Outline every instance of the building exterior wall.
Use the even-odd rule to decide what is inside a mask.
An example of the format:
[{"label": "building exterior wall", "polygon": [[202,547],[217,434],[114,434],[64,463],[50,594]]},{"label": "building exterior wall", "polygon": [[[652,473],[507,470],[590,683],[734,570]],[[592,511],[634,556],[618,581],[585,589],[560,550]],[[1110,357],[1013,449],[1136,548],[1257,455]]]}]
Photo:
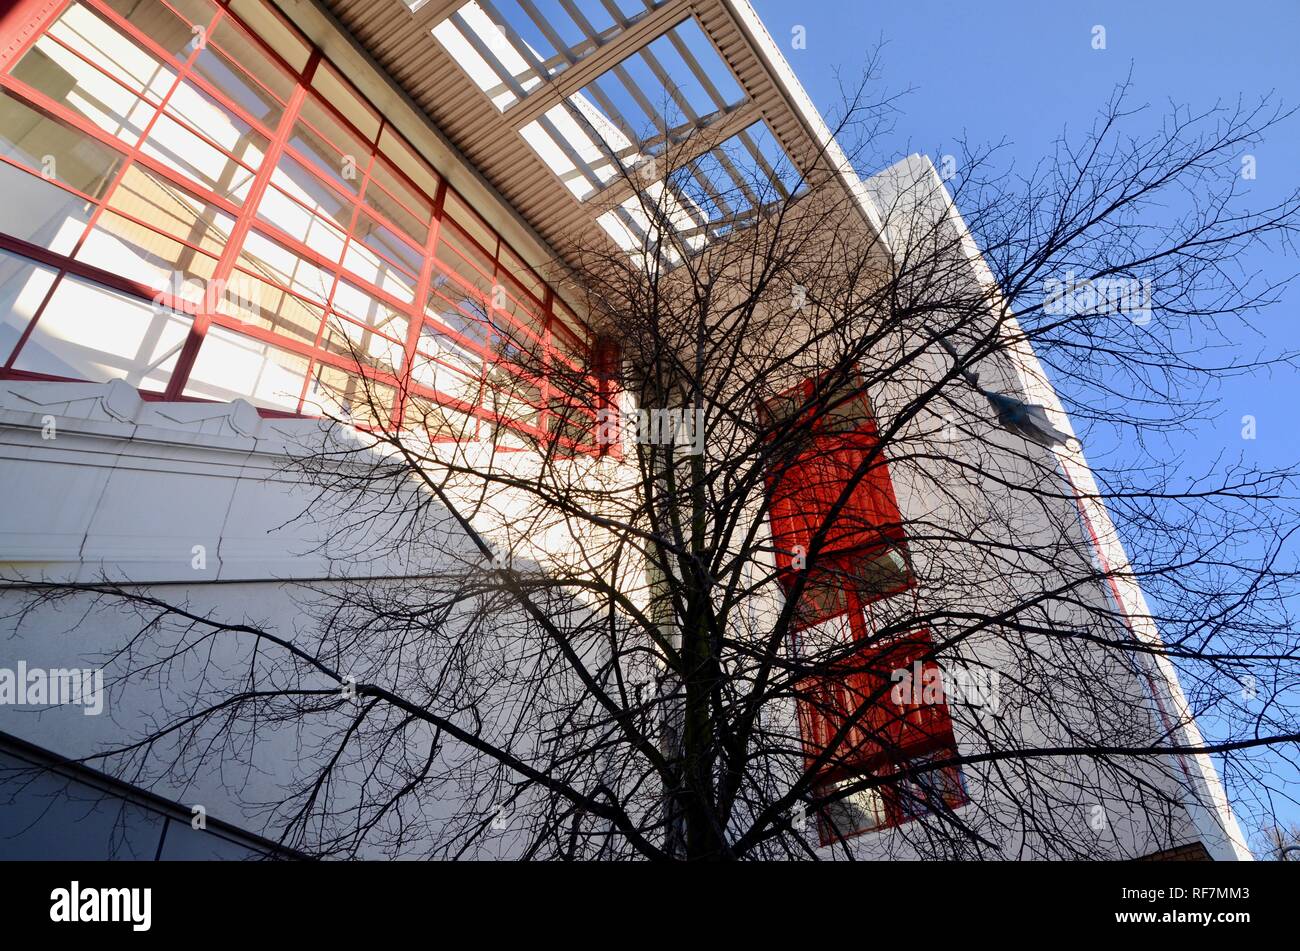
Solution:
[{"label": "building exterior wall", "polygon": [[[1101,575],[1092,609],[1064,597],[1048,605],[1048,626],[1094,626],[1103,615],[1114,618],[1114,638],[1160,647],[1159,635],[1077,438],[1061,446],[1038,447],[993,427],[974,444],[969,436],[955,435],[949,419],[901,443],[929,461],[978,452],[990,485],[962,494],[960,472],[944,473],[937,463],[890,465],[907,523],[952,525],[955,535],[1014,538],[1028,549],[1059,550],[1063,540]],[[1250,855],[1208,757],[1173,755],[1160,762],[1132,763],[1132,768],[1181,804],[1161,827],[1142,811],[1158,811],[1153,803],[1125,804],[1129,789],[1098,783],[1114,839],[1098,847],[1118,857],[1136,857],[1196,839],[1217,859],[1248,859]],[[914,253],[928,241],[954,242],[953,252],[968,259],[967,280],[996,294],[996,285],[930,160],[913,155],[866,181],[889,243]],[[1097,726],[1097,742],[1122,744],[1128,738],[1116,727],[1141,716],[1149,743],[1166,736],[1185,746],[1203,742],[1183,699],[1174,664],[1157,650],[1130,669],[1105,671],[1114,661],[1095,650],[1093,677],[1130,683],[1131,703],[1115,696]],[[1008,358],[1002,367],[981,362],[981,383],[1047,408],[1055,425],[1073,437],[1068,417],[1041,366],[1013,320],[1002,322]],[[945,544],[941,552],[945,569],[964,576],[963,593],[982,588],[990,594],[989,613],[1032,600],[1033,592],[1066,587],[1070,578],[1048,579],[1030,560],[1019,570],[1002,569],[979,581],[987,569],[976,550],[963,554],[960,545]],[[991,638],[962,646],[980,661],[1010,673],[1025,664]],[[1042,500],[998,485],[1033,487],[1046,473],[1049,492],[1063,496],[1059,512],[1045,512]],[[1036,734],[1031,724],[1045,721],[1032,710],[1041,700],[1030,702],[1022,717],[1023,740],[1050,748],[1056,736]],[[963,754],[989,752],[989,733],[985,730],[968,730]],[[1065,821],[1082,831],[1087,810],[1099,803],[1081,801],[1077,815]],[[970,391],[976,416],[988,414],[980,396]],[[935,228],[932,239],[902,232]],[[882,393],[879,403],[885,413],[895,400]],[[1058,765],[1063,783],[1076,765]],[[941,363],[932,368],[932,380],[949,367]],[[1042,459],[1027,465],[1026,454],[1039,453]],[[1015,696],[1003,695],[1002,703],[1016,704]],[[1055,702],[1068,707],[1068,697],[1055,697]],[[1014,799],[1014,789],[1000,792]]]},{"label": "building exterior wall", "polygon": [[[393,499],[422,491],[401,479],[377,479],[366,493],[344,484],[331,489],[329,472],[309,481],[302,463],[325,452],[349,452],[344,463],[372,473],[378,453],[347,430],[308,418],[260,417],[249,403],[147,402],[130,385],[0,380],[0,480],[11,488],[0,527],[4,578],[96,586],[113,583],[226,624],[249,625],[286,639],[315,637],[333,607],[357,597],[419,598],[422,590],[399,579],[463,572],[485,560],[447,510],[435,504],[393,505]],[[0,704],[0,734],[94,767],[109,766],[92,755],[184,714],[189,699],[236,691],[251,662],[251,642],[197,644],[193,663],[176,663],[171,651],[188,636],[185,623],[168,622],[155,640],[138,638],[146,614],[85,591],[27,612],[28,599],[11,591],[0,597],[7,638],[0,666],[43,670],[108,669],[101,708],[90,715],[78,704],[42,706]],[[201,805],[208,817],[253,835],[276,836],[284,814],[265,810],[325,755],[296,728],[269,725],[218,769],[209,764],[185,776],[148,772],[139,784],[183,811]],[[474,513],[475,529],[511,556],[512,567],[523,572],[551,572],[578,544],[561,523],[511,530],[530,510],[527,495],[499,489],[489,505],[476,504],[474,487],[444,486],[461,511]],[[482,649],[496,654],[490,670],[502,683],[483,685],[481,736],[524,754],[531,740],[511,738],[510,683],[526,671],[524,618],[498,607]],[[93,808],[81,856],[143,857],[134,851],[158,840],[162,813],[147,803],[123,807],[126,827],[113,826],[110,809]],[[79,777],[46,780],[17,755],[0,772],[0,795],[24,802],[39,794],[58,818],[92,795]],[[357,669],[352,677],[416,693],[438,674],[437,656],[411,656],[408,668]],[[434,801],[424,815],[405,818],[435,827],[467,803]],[[480,857],[510,857],[519,846],[500,835],[471,853]],[[0,828],[19,836],[28,812],[0,809]],[[473,752],[447,739],[439,761],[452,765]],[[527,456],[511,452],[503,463],[512,475],[527,475]],[[114,675],[157,665],[168,686],[148,675],[114,680]],[[404,737],[415,756],[429,740],[429,732],[418,728]],[[343,787],[367,768],[353,762],[338,771]],[[497,449],[485,442],[474,465],[490,465]],[[427,854],[418,838],[397,854]],[[23,832],[13,848],[35,849],[35,840]],[[163,742],[162,761],[184,756]],[[489,815],[496,804],[483,801],[474,808]],[[181,837],[173,836],[170,850],[183,848]],[[586,610],[579,598],[567,610]]]},{"label": "building exterior wall", "polygon": [[[543,442],[580,457],[597,454],[592,387],[565,393],[552,380],[579,377],[589,365],[592,334],[546,279],[524,262],[542,257],[527,230],[335,31],[318,34],[340,62],[334,63],[275,8],[258,0],[27,4],[21,41],[5,49],[2,75],[4,208],[0,212],[0,269],[4,483],[13,487],[0,516],[0,561],[7,579],[126,583],[289,633],[300,623],[302,584],[328,595],[332,578],[381,579],[480,557],[451,521],[433,526],[420,547],[385,544],[392,521],[374,520],[362,534],[339,531],[357,499],[309,490],[291,472],[294,462],[344,437],[312,416],[326,414],[364,428],[405,423],[433,442],[527,477],[533,462],[521,448]],[[63,756],[82,756],[145,721],[156,701],[144,690],[110,696],[110,717],[3,706],[0,730]],[[6,656],[49,668],[88,665],[131,635],[130,618],[105,615],[70,639],[52,636],[77,617],[77,606],[14,622]],[[160,779],[154,791],[196,803],[244,828],[262,828],[246,806],[285,779],[296,749],[286,736],[258,756],[262,779],[233,794],[219,776],[205,775],[183,789]],[[556,525],[505,539],[523,503],[504,490],[480,508],[479,528],[523,560],[573,548]],[[383,101],[381,112],[355,82]]]}]

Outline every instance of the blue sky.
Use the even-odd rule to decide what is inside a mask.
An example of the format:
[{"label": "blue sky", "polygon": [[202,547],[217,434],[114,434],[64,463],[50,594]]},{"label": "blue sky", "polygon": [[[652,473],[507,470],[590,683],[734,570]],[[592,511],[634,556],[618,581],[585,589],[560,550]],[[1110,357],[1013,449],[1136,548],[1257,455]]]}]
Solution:
[{"label": "blue sky", "polygon": [[[1169,100],[1200,107],[1273,92],[1290,105],[1300,105],[1300,0],[1265,0],[1230,6],[1209,0],[1045,3],[1040,0],[1001,0],[969,5],[921,0],[890,4],[855,0],[751,0],[815,103],[826,113],[835,113],[840,97],[837,75],[852,86],[870,49],[883,40],[882,87],[890,91],[911,90],[901,99],[893,129],[877,147],[885,164],[910,152],[924,152],[935,158],[958,151],[957,140],[963,135],[974,144],[1007,141],[1002,157],[1025,169],[1050,152],[1054,138],[1067,128],[1082,133],[1116,85],[1132,68],[1133,102],[1151,104],[1148,122],[1154,127]],[[1292,462],[1298,439],[1294,408],[1300,400],[1300,380],[1286,374],[1226,386],[1214,437],[1263,465]],[[1258,177],[1251,186],[1262,206],[1300,184],[1300,115],[1274,130],[1255,151]],[[1300,347],[1300,286],[1258,321],[1269,342],[1281,347]],[[1249,262],[1274,274],[1300,269],[1300,262],[1257,255]],[[1256,416],[1259,436],[1251,445],[1240,440],[1242,415]],[[1099,24],[1106,28],[1106,50],[1092,49],[1092,28]],[[795,24],[806,28],[807,49],[790,48]]]},{"label": "blue sky", "polygon": [[[1001,159],[1026,170],[1051,153],[1053,141],[1065,129],[1083,133],[1115,87],[1132,70],[1132,102],[1152,107],[1136,127],[1152,129],[1172,102],[1202,108],[1275,92],[1290,107],[1300,103],[1300,0],[1262,0],[1231,5],[1207,0],[1051,3],[1040,0],[999,0],[968,4],[915,0],[900,4],[855,0],[751,0],[815,103],[826,113],[835,113],[840,100],[839,78],[852,87],[870,50],[883,41],[880,81],[885,92],[911,90],[899,103],[892,129],[874,146],[883,166],[908,153],[959,154],[958,139],[964,137],[974,145],[1006,142]],[[1227,382],[1210,395],[1217,401],[1217,416],[1194,433],[1178,437],[1166,448],[1188,471],[1205,470],[1222,453],[1264,467],[1293,465],[1299,453],[1300,378],[1286,370]],[[1298,115],[1273,131],[1255,150],[1257,177],[1251,184],[1250,204],[1262,206],[1277,200],[1300,184],[1300,119]],[[1255,319],[1262,335],[1255,343],[1270,349],[1300,348],[1300,285],[1287,290],[1281,302]],[[1300,271],[1300,261],[1260,251],[1246,259],[1247,266],[1275,276]],[[1257,419],[1257,439],[1241,439],[1242,416]],[[1106,50],[1093,50],[1093,27],[1105,26]],[[805,30],[806,49],[792,48],[792,32],[797,25]],[[1289,808],[1290,819],[1300,820],[1300,809]]]}]

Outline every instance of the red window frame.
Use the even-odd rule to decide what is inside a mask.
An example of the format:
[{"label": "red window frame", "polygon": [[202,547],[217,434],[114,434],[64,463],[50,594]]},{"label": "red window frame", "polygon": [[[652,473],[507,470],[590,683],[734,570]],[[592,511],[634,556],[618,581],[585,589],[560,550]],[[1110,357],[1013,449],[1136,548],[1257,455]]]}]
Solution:
[{"label": "red window frame", "polygon": [[[936,676],[942,685],[942,672],[932,656],[934,644],[929,630],[922,629],[881,644],[863,643],[851,656],[824,673],[803,679],[796,687],[798,719],[804,746],[805,768],[815,773],[814,789],[823,794],[834,783],[875,775],[886,780],[929,758],[946,759],[958,755],[947,699],[926,703],[923,684],[926,677]],[[926,813],[926,790],[939,788],[945,807],[955,808],[968,802],[959,767],[945,766],[916,778],[900,777],[879,787],[885,808],[885,821],[867,828],[851,830],[833,829],[823,809],[819,822],[822,843],[903,823]],[[897,670],[907,670],[910,680],[901,681],[901,703],[894,700]],[[920,668],[921,682],[916,681],[917,664]]]},{"label": "red window frame", "polygon": [[[801,729],[804,737],[806,768],[818,770],[819,780],[835,781],[853,773],[874,771],[955,745],[947,702],[925,703],[923,695],[914,703],[905,690],[902,703],[895,703],[893,673],[898,670],[912,671],[915,663],[920,663],[922,676],[941,676],[939,665],[930,655],[935,648],[929,630],[922,629],[881,645],[861,642],[853,654],[829,671],[801,681],[797,688]],[[842,730],[843,736],[820,768],[817,764]]]},{"label": "red window frame", "polygon": [[[304,413],[311,380],[322,366],[390,388],[395,394],[388,425],[408,423],[407,402],[413,396],[464,414],[473,424],[472,439],[484,436],[483,425],[505,429],[573,453],[599,453],[594,430],[600,386],[591,372],[593,333],[566,309],[563,321],[552,289],[471,208],[359,92],[268,2],[265,9],[310,52],[305,66],[297,70],[233,13],[227,0],[213,0],[211,21],[204,25],[207,47],[185,48],[180,60],[102,0],[76,0],[167,67],[176,76],[166,96],[146,95],[152,114],[134,145],[103,130],[68,106],[19,80],[11,70],[72,3],[67,0],[25,0],[4,13],[0,23],[12,41],[0,47],[0,90],[108,148],[122,159],[101,198],[84,197],[94,208],[78,242],[67,255],[0,233],[0,249],[57,269],[56,279],[0,368],[0,377],[63,379],[14,368],[59,283],[69,274],[193,315],[190,333],[165,389],[141,395],[171,400],[203,401],[184,392],[209,328],[216,325],[308,359],[297,410]],[[215,307],[176,300],[168,289],[124,278],[75,257],[108,208],[128,170],[138,165],[236,220],[209,280],[218,287],[240,271],[325,310],[314,341],[247,323]],[[144,152],[150,132],[181,85],[192,86],[267,143],[257,170],[242,202],[215,192],[179,169]],[[423,330],[458,339],[431,306],[440,299],[459,309],[469,301],[491,326],[479,365],[479,401],[473,404],[412,379],[412,365]],[[297,239],[257,212],[284,158],[295,160],[351,217],[336,261]],[[344,279],[406,322],[406,339],[394,342],[403,356],[400,366],[378,366],[355,361],[325,345],[325,325],[347,317],[334,309],[334,294]],[[218,26],[259,50],[290,82],[288,99],[270,90],[250,69],[240,75],[282,106],[272,128],[195,69],[201,52],[210,47],[240,66],[220,45]],[[332,277],[332,286],[321,302],[249,270],[240,257],[247,236],[255,231]],[[297,146],[295,131],[304,128],[344,156],[338,144],[303,111],[308,102],[319,121],[339,130],[356,148],[356,181],[342,182]],[[378,122],[373,135],[361,131],[312,84],[317,72],[326,68]],[[488,396],[496,379],[515,379],[538,394],[532,419],[515,419],[493,410]],[[408,301],[358,274],[344,264],[352,245],[358,245],[413,288]],[[590,382],[581,395],[553,391],[550,371],[558,360],[571,367],[575,338]],[[383,147],[388,136],[407,161],[419,161],[438,191],[433,195],[404,172],[396,155]],[[243,162],[176,113],[166,116],[232,162]],[[540,365],[522,366],[510,357],[512,345],[540,355]],[[119,86],[121,82],[91,58],[68,50]],[[155,233],[181,240],[130,214],[116,213]],[[41,171],[11,158],[5,163],[37,176]],[[356,324],[361,333],[383,334],[376,326]],[[338,231],[342,221],[319,217],[321,223]],[[294,195],[279,191],[311,214],[317,214]],[[74,195],[77,190],[52,178],[46,181]],[[268,417],[293,414],[263,407]],[[575,429],[587,431],[586,437],[570,438]],[[412,221],[425,233],[412,235]],[[420,261],[417,275],[407,263]],[[446,277],[435,286],[434,272]]]},{"label": "red window frame", "polygon": [[[893,548],[906,560],[906,537],[887,462],[881,452],[876,421],[860,375],[853,373],[845,385],[822,395],[818,389],[827,385],[827,377],[805,380],[760,406],[760,414],[769,429],[768,441],[776,440],[775,428],[785,424],[803,432],[807,445],[790,459],[772,467],[766,475],[768,507],[779,581],[788,593],[796,586],[800,572],[795,566],[795,552],[808,552],[817,533],[826,527],[815,565],[804,573],[804,587],[793,626],[798,630],[848,613],[854,624],[855,636],[861,636],[860,619],[866,603],[903,592],[915,584],[909,568],[899,585],[881,592],[864,583],[871,561]],[[849,484],[865,466],[865,470],[850,491]],[[816,405],[819,397],[828,405]]]},{"label": "red window frame", "polygon": [[598,440],[602,454],[619,455],[621,450],[617,435],[621,430],[618,417],[618,398],[621,379],[622,351],[617,341],[606,337],[596,339],[592,361],[597,387],[598,427],[604,427]]}]

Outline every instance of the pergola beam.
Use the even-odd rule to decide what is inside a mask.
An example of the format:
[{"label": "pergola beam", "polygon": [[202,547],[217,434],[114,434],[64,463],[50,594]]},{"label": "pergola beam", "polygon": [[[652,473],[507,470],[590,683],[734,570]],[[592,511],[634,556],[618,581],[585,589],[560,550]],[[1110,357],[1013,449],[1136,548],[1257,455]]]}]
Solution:
[{"label": "pergola beam", "polygon": [[528,94],[525,98],[506,109],[503,118],[512,129],[519,130],[571,95],[578,92],[609,69],[690,15],[693,0],[668,0],[664,4],[636,19],[630,26],[559,74]]},{"label": "pergola beam", "polygon": [[466,3],[469,0],[427,0],[413,14],[414,27],[427,31],[449,16]]},{"label": "pergola beam", "polygon": [[[698,125],[683,141],[675,145],[671,143],[653,160],[669,168],[681,168],[716,148],[763,117],[758,102],[748,99],[737,106],[702,125]],[[638,180],[638,169],[630,169],[629,174],[612,180],[597,193],[587,198],[584,204],[591,206],[597,216],[623,202],[645,186],[647,182]]]}]

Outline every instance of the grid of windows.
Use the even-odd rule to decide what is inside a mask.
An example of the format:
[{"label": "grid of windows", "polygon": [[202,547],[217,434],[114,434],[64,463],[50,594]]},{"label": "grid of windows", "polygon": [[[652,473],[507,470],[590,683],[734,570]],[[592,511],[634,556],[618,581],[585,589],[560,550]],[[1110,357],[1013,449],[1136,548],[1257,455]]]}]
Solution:
[{"label": "grid of windows", "polygon": [[267,413],[341,414],[358,425],[422,425],[436,438],[546,438],[578,451],[593,447],[595,381],[588,381],[592,340],[578,319],[356,89],[263,0],[81,0],[46,8],[50,19],[32,39],[0,64],[0,239],[0,365],[6,375],[54,379],[125,379],[146,393],[170,399],[249,400]]}]

